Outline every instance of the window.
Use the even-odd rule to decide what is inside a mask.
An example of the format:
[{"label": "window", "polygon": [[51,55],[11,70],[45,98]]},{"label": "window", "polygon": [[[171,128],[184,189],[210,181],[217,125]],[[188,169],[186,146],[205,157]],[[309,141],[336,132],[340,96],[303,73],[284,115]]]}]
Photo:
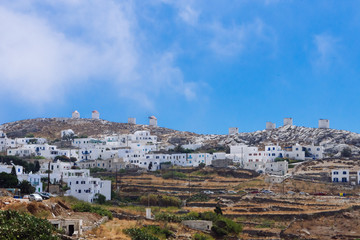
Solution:
[{"label": "window", "polygon": [[348,173],[345,171],[343,171],[343,175],[346,175]]},{"label": "window", "polygon": [[81,190],[78,190],[78,193],[81,193]]},{"label": "window", "polygon": [[333,172],[334,175],[338,175],[338,172],[336,171]]},{"label": "window", "polygon": [[339,179],[338,178],[334,178],[333,181],[334,182],[339,182]]},{"label": "window", "polygon": [[79,181],[76,181],[76,184],[79,184]]},{"label": "window", "polygon": [[342,178],[342,182],[347,182],[347,178]]}]

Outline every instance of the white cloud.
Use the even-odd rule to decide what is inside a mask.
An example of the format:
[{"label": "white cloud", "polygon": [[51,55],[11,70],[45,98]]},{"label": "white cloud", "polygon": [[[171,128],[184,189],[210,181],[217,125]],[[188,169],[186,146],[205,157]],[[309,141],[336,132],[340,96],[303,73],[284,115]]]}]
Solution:
[{"label": "white cloud", "polygon": [[195,25],[198,23],[198,19],[200,15],[201,11],[197,9],[196,10],[195,5],[193,0],[184,0],[180,1],[174,0],[161,0],[161,2],[167,4],[171,5],[177,10],[179,18],[184,22],[190,25]]},{"label": "white cloud", "polygon": [[65,85],[74,80],[83,77],[84,68],[93,68],[82,62],[90,55],[88,49],[71,42],[62,34],[58,32],[54,32],[44,21],[35,17],[25,15],[21,13],[16,13],[0,7],[0,47],[0,83],[3,89],[28,101],[35,102],[47,101],[51,99],[60,97]]},{"label": "white cloud", "polygon": [[314,36],[314,42],[316,50],[312,62],[313,60],[313,65],[316,67],[327,68],[335,61],[339,59],[338,51],[339,49],[339,39],[328,34],[324,33],[323,34],[319,34]]},{"label": "white cloud", "polygon": [[194,25],[198,22],[199,12],[200,11],[197,11],[190,6],[188,5],[181,7],[179,14],[182,20],[187,23],[193,25]]},{"label": "white cloud", "polygon": [[213,37],[209,45],[212,50],[216,53],[220,55],[228,56],[232,56],[240,54],[258,43],[262,43],[267,42],[273,44],[275,40],[274,35],[269,27],[264,24],[260,19],[255,19],[254,21],[245,23],[238,25],[235,24],[229,27],[225,27],[222,23],[216,22],[210,26]]},{"label": "white cloud", "polygon": [[[180,68],[175,65],[176,54],[164,52],[152,52],[152,49],[145,49],[144,45],[148,46],[146,37],[137,24],[136,6],[130,0],[119,3],[115,1],[91,1],[65,0],[63,1],[35,1],[30,6],[28,2],[14,5],[10,2],[4,7],[0,5],[0,68],[0,82],[2,89],[9,92],[8,96],[17,96],[16,98],[40,105],[45,102],[52,102],[62,97],[66,97],[69,90],[82,84],[86,85],[90,79],[101,79],[104,85],[116,86],[120,96],[129,99],[135,99],[149,108],[153,108],[157,97],[164,91],[179,94],[190,100],[195,98],[195,92],[196,84],[185,82]],[[185,19],[191,21],[193,12],[188,8],[188,12],[183,14]]]}]

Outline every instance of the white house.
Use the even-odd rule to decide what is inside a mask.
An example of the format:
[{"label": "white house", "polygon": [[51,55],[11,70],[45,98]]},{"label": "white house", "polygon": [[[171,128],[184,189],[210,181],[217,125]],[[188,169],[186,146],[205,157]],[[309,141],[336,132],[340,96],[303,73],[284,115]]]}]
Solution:
[{"label": "white house", "polygon": [[26,180],[27,181],[35,188],[35,192],[42,192],[43,190],[43,185],[41,181],[41,176],[40,174],[36,174],[28,173],[30,174],[26,174],[18,175],[18,178],[19,182]]},{"label": "white house", "polygon": [[282,175],[280,176],[287,174],[288,170],[288,162],[286,161],[281,161],[277,162],[269,162],[265,163],[265,173],[267,173],[271,175]]},{"label": "white house", "polygon": [[101,180],[100,178],[86,177],[71,177],[67,179],[68,187],[70,187],[70,191],[69,189],[65,194],[73,196],[81,200],[89,202],[93,202],[96,197],[96,194],[101,194],[105,196],[107,200],[111,200],[111,181],[107,180]]},{"label": "white house", "polygon": [[298,144],[297,144],[289,148],[284,148],[286,149],[284,153],[284,157],[299,160],[305,160],[305,151],[304,151],[302,146]]},{"label": "white house", "polygon": [[270,146],[265,146],[266,159],[269,161],[273,161],[277,158],[283,158],[284,156],[284,151],[280,146],[276,145],[272,145]]},{"label": "white house", "polygon": [[18,176],[24,174],[24,171],[22,166],[16,165],[9,165],[0,163],[0,172],[4,172],[10,174],[11,172],[13,167],[15,167],[16,175]]},{"label": "white house", "polygon": [[349,174],[349,170],[347,169],[339,169],[335,170],[332,170],[331,173],[332,182],[339,182],[348,183],[350,175]]},{"label": "white house", "polygon": [[6,134],[2,131],[0,129],[0,138],[6,138]]}]

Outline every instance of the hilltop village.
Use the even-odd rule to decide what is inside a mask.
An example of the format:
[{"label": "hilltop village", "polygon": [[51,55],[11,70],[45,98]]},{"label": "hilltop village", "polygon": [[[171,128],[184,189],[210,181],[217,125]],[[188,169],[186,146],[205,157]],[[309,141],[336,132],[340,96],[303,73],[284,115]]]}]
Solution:
[{"label": "hilltop village", "polygon": [[[331,208],[334,214],[343,213],[347,208],[360,206],[358,187],[360,183],[360,165],[357,159],[357,145],[350,147],[342,142],[333,147],[337,152],[331,150],[330,141],[296,142],[272,141],[255,144],[235,141],[240,136],[238,127],[229,128],[228,137],[233,139],[226,144],[219,140],[209,147],[201,139],[214,138],[210,136],[195,136],[194,141],[166,141],[163,135],[153,133],[158,127],[156,116],[149,116],[149,129],[135,130],[130,133],[105,133],[96,136],[85,136],[70,129],[61,129],[60,134],[61,139],[54,140],[28,133],[23,137],[8,137],[12,132],[5,127],[0,128],[0,182],[3,196],[12,197],[23,204],[32,204],[23,200],[36,198],[32,195],[40,195],[42,199],[58,199],[56,204],[70,212],[72,208],[68,198],[92,204],[102,204],[106,203],[110,206],[147,206],[146,211],[140,210],[135,215],[125,209],[111,209],[111,214],[119,219],[143,219],[147,221],[163,222],[161,207],[174,206],[182,208],[185,214],[194,211],[198,214],[214,207],[232,221],[239,228],[227,230],[223,235],[217,225],[219,220],[206,217],[186,217],[182,220],[169,220],[167,216],[165,221],[179,223],[195,232],[187,235],[179,230],[174,239],[193,239],[194,234],[205,234],[203,239],[221,238],[240,236],[245,239],[287,238],[291,236],[305,238],[314,236],[311,231],[319,237],[314,239],[324,239],[321,231],[308,228],[298,229],[295,220],[299,213],[320,216]],[[54,227],[65,230],[65,235],[75,238],[81,237],[95,239],[102,236],[100,224],[110,224],[109,217],[103,216],[87,223],[91,227],[87,227],[83,223],[84,216],[66,217],[49,210],[51,214],[47,217]],[[282,131],[294,131],[293,118],[284,118]],[[81,120],[79,111],[73,111],[71,118],[56,118],[57,122],[75,121]],[[329,120],[321,118],[318,123],[319,131],[330,131]],[[275,123],[266,122],[265,134],[271,135],[277,129]],[[100,114],[96,109],[88,120],[95,124],[101,122]],[[285,218],[262,227],[260,222],[275,216]],[[3,179],[10,179],[8,175],[16,176],[18,185],[11,186],[4,184]],[[128,126],[137,126],[135,118],[128,118]],[[1,202],[9,207],[15,202],[7,198]],[[322,206],[318,206],[313,202],[326,201]],[[131,238],[130,233],[116,239]],[[307,209],[295,205],[301,201]],[[360,236],[360,232],[354,231],[353,236]],[[267,212],[258,219],[259,212]],[[163,200],[171,196],[165,205]],[[272,200],[275,207],[268,205]],[[245,206],[245,199],[250,207]],[[154,205],[160,208],[155,210]]]}]

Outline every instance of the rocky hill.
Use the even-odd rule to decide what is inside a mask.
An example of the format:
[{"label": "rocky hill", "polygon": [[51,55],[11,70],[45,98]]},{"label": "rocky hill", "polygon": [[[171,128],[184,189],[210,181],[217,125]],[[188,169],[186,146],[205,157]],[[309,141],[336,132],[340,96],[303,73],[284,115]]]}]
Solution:
[{"label": "rocky hill", "polygon": [[347,147],[351,148],[354,154],[359,154],[360,148],[360,134],[343,130],[311,128],[295,126],[284,126],[271,130],[265,130],[247,133],[241,133],[233,135],[201,135],[194,138],[194,142],[199,143],[204,143],[207,145],[213,145],[217,144],[222,145],[230,145],[243,144],[257,146],[261,147],[268,144],[278,144],[282,146],[290,146],[297,143],[302,144],[309,144],[320,145],[324,147],[326,152],[336,154],[344,148]]},{"label": "rocky hill", "polygon": [[143,125],[124,123],[112,122],[104,120],[86,119],[56,118],[38,118],[36,119],[31,119],[12,122],[0,125],[0,130],[6,133],[8,137],[13,138],[20,137],[24,137],[27,135],[32,134],[36,137],[43,137],[51,140],[60,139],[61,132],[62,130],[71,129],[75,132],[77,136],[101,137],[101,136],[117,134],[127,134],[142,130],[148,130],[153,134],[159,137],[160,141],[167,142],[180,143],[190,138],[198,136],[196,133],[178,131],[166,128]]},{"label": "rocky hill", "polygon": [[346,147],[350,147],[355,155],[360,153],[360,134],[355,133],[343,130],[310,128],[295,126],[286,126],[277,128],[273,130],[265,130],[247,133],[241,133],[233,135],[204,135],[188,132],[178,131],[166,128],[124,123],[111,122],[105,120],[83,119],[59,118],[39,118],[13,122],[0,125],[0,130],[4,131],[10,137],[23,137],[28,134],[32,134],[37,137],[44,137],[51,140],[60,139],[60,130],[71,129],[79,136],[85,135],[86,136],[100,137],[106,135],[132,133],[139,130],[149,130],[152,134],[157,135],[162,143],[175,145],[180,144],[195,143],[204,145],[206,149],[218,146],[242,144],[257,146],[263,146],[267,144],[279,144],[282,146],[290,146],[297,143],[302,144],[312,144],[324,146],[326,152],[336,154]]}]

